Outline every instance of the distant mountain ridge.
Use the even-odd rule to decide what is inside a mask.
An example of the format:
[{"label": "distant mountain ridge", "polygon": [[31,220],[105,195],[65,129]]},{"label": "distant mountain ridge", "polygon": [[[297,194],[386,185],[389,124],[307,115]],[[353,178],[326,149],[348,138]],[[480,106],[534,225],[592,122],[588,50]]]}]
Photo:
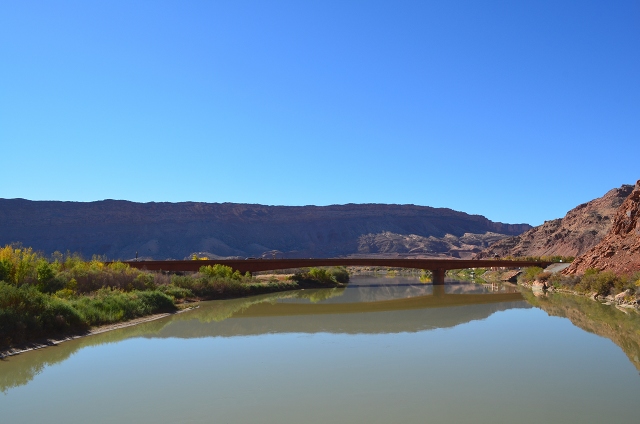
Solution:
[{"label": "distant mountain ridge", "polygon": [[[384,254],[460,255],[479,250],[499,238],[519,234],[531,228],[529,224],[508,224],[491,221],[481,215],[471,215],[449,209],[414,205],[356,204],[321,206],[269,206],[254,204],[184,202],[180,203],[140,203],[117,200],[107,200],[91,202],[31,201],[22,199],[0,199],[0,245],[18,242],[46,253],[71,250],[87,256],[104,255],[111,259],[130,259],[138,252],[140,256],[157,259],[181,259],[193,252],[207,252],[219,256],[256,256],[275,251],[287,257],[320,257],[341,256],[361,253]],[[415,242],[397,242],[407,237]]]}]

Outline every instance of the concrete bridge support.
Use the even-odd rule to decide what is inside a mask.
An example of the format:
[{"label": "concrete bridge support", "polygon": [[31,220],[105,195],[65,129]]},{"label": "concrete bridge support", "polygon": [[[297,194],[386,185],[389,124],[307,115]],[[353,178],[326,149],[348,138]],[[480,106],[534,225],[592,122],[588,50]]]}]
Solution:
[{"label": "concrete bridge support", "polygon": [[439,269],[433,269],[431,270],[432,274],[432,284],[435,285],[444,285],[445,283],[445,276],[446,270],[441,268],[437,268]]}]

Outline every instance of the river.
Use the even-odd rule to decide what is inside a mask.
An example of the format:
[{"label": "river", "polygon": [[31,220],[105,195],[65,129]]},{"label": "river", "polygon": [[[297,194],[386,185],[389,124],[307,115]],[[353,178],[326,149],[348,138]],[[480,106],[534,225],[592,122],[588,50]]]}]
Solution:
[{"label": "river", "polygon": [[637,422],[640,399],[640,316],[582,298],[561,296],[537,297],[509,286],[476,284],[450,281],[443,288],[421,283],[417,277],[355,276],[346,289],[303,290],[231,300],[203,302],[198,309],[143,324],[79,339],[0,360],[0,423],[483,423],[574,423]]}]

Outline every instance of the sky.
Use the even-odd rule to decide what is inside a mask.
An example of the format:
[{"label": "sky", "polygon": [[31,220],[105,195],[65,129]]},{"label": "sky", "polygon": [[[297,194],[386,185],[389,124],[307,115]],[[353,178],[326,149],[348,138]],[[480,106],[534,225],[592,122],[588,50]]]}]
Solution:
[{"label": "sky", "polygon": [[0,198],[78,201],[122,199],[140,202],[229,202],[289,205],[364,203],[418,204],[480,214],[494,221],[537,225],[624,184],[634,184],[640,175],[640,1],[330,1],[115,1],[3,1],[0,13]]}]

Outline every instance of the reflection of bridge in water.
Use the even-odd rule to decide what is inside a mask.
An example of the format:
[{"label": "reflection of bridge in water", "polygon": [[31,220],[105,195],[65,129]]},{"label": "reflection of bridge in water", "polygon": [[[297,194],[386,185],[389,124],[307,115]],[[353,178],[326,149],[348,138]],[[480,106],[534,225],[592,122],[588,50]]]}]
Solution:
[{"label": "reflection of bridge in water", "polygon": [[[215,337],[244,337],[291,333],[376,334],[428,331],[440,328],[449,328],[472,321],[485,319],[497,312],[517,308],[530,308],[520,293],[478,294],[445,294],[445,286],[433,286],[433,294],[414,297],[370,302],[308,303],[316,292],[334,292],[338,295],[347,289],[320,289],[274,293],[244,298],[202,302],[199,308],[183,313],[171,315],[165,318],[77,339],[8,359],[13,366],[2,370],[0,374],[0,392],[28,383],[46,367],[63,362],[84,347],[112,344],[131,338],[180,339]],[[297,299],[305,302],[297,303],[286,302]]]},{"label": "reflection of bridge in water", "polygon": [[384,312],[408,310],[415,310],[429,308],[443,308],[459,306],[488,304],[523,301],[522,293],[516,292],[512,293],[470,294],[446,294],[444,285],[433,285],[433,294],[421,296],[377,301],[373,302],[323,303],[312,304],[304,303],[280,303],[272,304],[267,302],[255,304],[245,310],[234,315],[235,317],[288,316],[335,314],[347,314],[377,312]]},{"label": "reflection of bridge in water", "polygon": [[433,275],[432,280],[434,285],[444,285],[445,271],[456,269],[504,267],[510,268],[538,266],[547,267],[551,262],[533,261],[501,260],[500,259],[486,260],[432,259],[380,258],[313,258],[311,259],[257,259],[235,260],[191,260],[169,261],[128,261],[127,264],[134,268],[160,271],[198,271],[201,266],[221,264],[228,266],[243,273],[248,272],[254,272],[326,266],[367,266],[390,267],[419,269],[431,271]]}]

